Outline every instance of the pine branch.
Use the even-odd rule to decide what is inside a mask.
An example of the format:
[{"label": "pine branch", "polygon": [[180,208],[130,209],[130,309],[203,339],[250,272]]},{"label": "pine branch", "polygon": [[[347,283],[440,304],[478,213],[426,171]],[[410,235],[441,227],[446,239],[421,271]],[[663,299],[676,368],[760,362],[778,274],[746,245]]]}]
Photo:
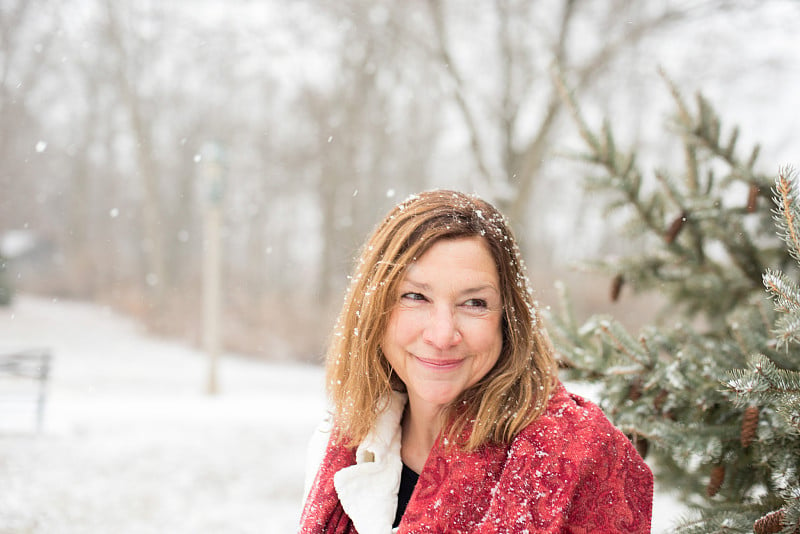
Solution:
[{"label": "pine branch", "polygon": [[746,507],[740,505],[738,508],[730,509],[718,505],[713,510],[701,510],[699,519],[693,520],[684,520],[675,531],[678,534],[706,534],[710,533],[719,534],[752,534],[754,521],[759,517],[757,512],[746,513],[741,510]]},{"label": "pine branch", "polygon": [[[595,133],[588,126],[561,79],[556,84],[587,146],[584,160],[600,168],[602,175],[586,179],[586,189],[611,194],[605,210],[629,210],[630,235],[645,239],[645,251],[594,263],[611,278],[611,300],[618,299],[624,283],[635,290],[652,289],[668,297],[666,310],[672,326],[648,327],[638,338],[629,334],[621,324],[605,316],[593,317],[580,328],[570,319],[564,345],[576,364],[572,378],[604,381],[600,405],[623,432],[648,445],[649,455],[655,455],[661,481],[677,486],[686,502],[702,503],[701,519],[677,531],[689,533],[731,532],[752,533],[754,523],[772,510],[793,508],[781,491],[800,487],[800,363],[791,343],[800,340],[800,286],[782,272],[794,258],[800,268],[800,207],[795,172],[785,167],[775,188],[776,212],[766,208],[772,179],[754,172],[759,146],[741,158],[739,128],[724,132],[720,118],[700,93],[690,108],[674,84],[667,80],[678,110],[674,121],[683,144],[683,167],[681,175],[659,170],[655,189],[643,187],[634,152],[620,151],[607,120]],[[772,218],[778,220],[786,245],[777,248]],[[776,318],[764,295],[765,287],[780,315]],[[710,480],[711,466],[717,466],[715,480]],[[744,186],[746,198],[737,191]]]},{"label": "pine branch", "polygon": [[729,221],[728,230],[724,235],[725,236],[722,240],[733,262],[739,269],[750,281],[756,287],[760,286],[762,282],[762,274],[764,270],[759,250],[755,245],[743,225],[741,219],[733,219]]},{"label": "pine branch", "polygon": [[748,359],[748,370],[730,370],[727,386],[739,395],[735,400],[737,404],[755,403],[776,405],[786,420],[796,431],[800,431],[798,417],[800,417],[800,373],[784,369],[780,369],[770,360],[762,354],[755,354]]},{"label": "pine branch", "polygon": [[791,167],[782,167],[779,172],[773,199],[777,207],[775,211],[775,217],[779,228],[782,232],[782,237],[788,247],[792,257],[800,262],[800,205],[798,207],[796,187],[797,174]]},{"label": "pine branch", "polygon": [[700,94],[696,94],[697,120],[693,117],[680,91],[671,79],[661,69],[660,74],[668,85],[678,110],[676,122],[684,138],[687,166],[687,185],[691,191],[699,191],[698,173],[695,168],[697,161],[695,148],[702,148],[726,163],[731,169],[730,177],[741,181],[766,186],[771,182],[769,177],[755,174],[754,169],[755,163],[760,152],[760,147],[755,145],[746,160],[740,160],[736,154],[739,132],[738,127],[734,127],[726,143],[721,143],[721,121],[708,101]]},{"label": "pine branch", "polygon": [[[739,135],[738,128],[734,128],[726,145],[720,145],[720,121],[710,104],[702,95],[697,94],[698,119],[693,117],[676,86],[661,72],[666,80],[679,110],[676,120],[684,138],[684,146],[687,157],[687,191],[696,194],[699,190],[696,147],[702,147],[726,162],[731,169],[729,179],[744,181],[751,185],[763,182],[753,176],[752,169],[758,151],[754,150],[746,165],[742,165],[735,156],[735,149]],[[730,229],[718,236],[726,248],[732,260],[753,284],[760,284],[762,269],[758,251],[737,219],[730,219],[729,223],[736,224],[740,228]],[[665,179],[662,173],[658,176],[666,186],[672,197],[685,213],[693,212],[671,182]],[[702,255],[702,233],[693,227],[692,234],[695,251]],[[709,193],[714,180],[710,170],[707,189]],[[753,205],[755,200],[749,199],[748,206]]]},{"label": "pine branch", "polygon": [[[637,372],[641,372],[642,368],[651,368],[653,364],[653,355],[648,352],[647,346],[637,341],[629,335],[622,325],[616,321],[609,319],[602,319],[598,326],[600,331],[610,340],[612,344],[619,353],[625,355],[629,360],[638,364],[635,368]],[[629,369],[622,374],[635,374]]]},{"label": "pine branch", "polygon": [[[580,135],[591,151],[582,158],[588,162],[601,166],[609,176],[596,180],[595,185],[620,192],[628,206],[632,206],[644,227],[654,234],[660,236],[664,236],[663,221],[655,216],[654,204],[645,200],[641,197],[642,172],[635,166],[635,153],[625,154],[618,152],[608,121],[604,121],[600,135],[596,135],[587,124],[573,94],[568,89],[562,74],[554,69],[553,77],[557,90],[576,124]],[[673,241],[671,245],[679,256],[686,255],[687,251],[682,246]]]},{"label": "pine branch", "polygon": [[769,294],[773,298],[777,310],[783,312],[791,312],[800,310],[800,288],[790,280],[783,273],[768,269],[763,276],[763,282]]},{"label": "pine branch", "polygon": [[796,312],[788,313],[777,320],[775,326],[774,331],[777,337],[778,347],[786,347],[792,343],[800,342],[800,313]]},{"label": "pine branch", "polygon": [[786,525],[786,531],[796,534],[800,531],[800,486],[796,486],[784,492],[783,494],[786,504],[783,509],[784,515],[784,525]]}]

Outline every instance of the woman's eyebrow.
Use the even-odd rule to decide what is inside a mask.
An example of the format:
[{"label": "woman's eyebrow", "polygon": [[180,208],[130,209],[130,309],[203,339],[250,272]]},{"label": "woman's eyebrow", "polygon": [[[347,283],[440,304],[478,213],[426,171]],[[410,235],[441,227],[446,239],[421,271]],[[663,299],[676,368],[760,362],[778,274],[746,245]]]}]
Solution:
[{"label": "woman's eyebrow", "polygon": [[476,293],[480,293],[486,291],[490,291],[499,294],[498,288],[493,284],[488,283],[483,285],[467,288],[460,291],[460,294]]},{"label": "woman's eyebrow", "polygon": [[[498,288],[492,283],[486,283],[475,286],[465,288],[458,291],[458,295],[462,295],[472,293],[479,293],[485,291],[490,291],[499,294],[500,292]],[[431,289],[429,284],[406,278],[400,285],[407,284],[421,290],[428,291]]]},{"label": "woman's eyebrow", "polygon": [[404,283],[405,284],[411,285],[418,289],[425,290],[427,291],[430,290],[430,285],[425,283],[415,281],[408,278],[405,278],[401,283],[401,287]]}]

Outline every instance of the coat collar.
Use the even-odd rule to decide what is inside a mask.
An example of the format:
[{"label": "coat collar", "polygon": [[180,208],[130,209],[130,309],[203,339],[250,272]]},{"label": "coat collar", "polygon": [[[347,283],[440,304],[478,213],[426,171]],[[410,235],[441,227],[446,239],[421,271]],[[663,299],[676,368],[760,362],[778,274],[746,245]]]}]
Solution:
[{"label": "coat collar", "polygon": [[391,532],[397,506],[397,498],[402,470],[401,447],[401,420],[407,400],[407,395],[399,392],[392,392],[386,407],[379,415],[375,427],[356,449],[356,464],[343,468],[334,474],[334,486],[343,508],[352,521],[355,528],[360,534],[387,534]]}]

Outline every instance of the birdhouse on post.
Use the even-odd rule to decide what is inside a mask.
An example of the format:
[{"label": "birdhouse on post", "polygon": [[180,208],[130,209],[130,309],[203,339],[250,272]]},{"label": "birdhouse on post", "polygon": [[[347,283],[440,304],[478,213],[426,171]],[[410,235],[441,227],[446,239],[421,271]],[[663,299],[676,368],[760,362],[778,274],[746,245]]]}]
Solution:
[{"label": "birdhouse on post", "polygon": [[204,200],[203,274],[203,337],[204,349],[208,355],[209,363],[208,378],[206,390],[210,396],[219,392],[218,369],[219,356],[221,349],[221,321],[222,313],[221,290],[222,279],[221,274],[221,242],[222,208],[227,170],[227,163],[223,147],[217,143],[207,143],[203,146],[200,156],[200,174],[202,193]]}]

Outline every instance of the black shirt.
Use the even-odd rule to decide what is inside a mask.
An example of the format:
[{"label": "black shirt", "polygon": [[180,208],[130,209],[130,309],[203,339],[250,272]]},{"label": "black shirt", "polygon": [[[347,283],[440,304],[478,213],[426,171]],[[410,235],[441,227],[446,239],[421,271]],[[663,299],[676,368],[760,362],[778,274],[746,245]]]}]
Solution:
[{"label": "black shirt", "polygon": [[414,489],[419,477],[419,475],[403,463],[400,485],[398,495],[398,502],[396,514],[393,525],[393,528],[398,526],[401,520]]}]

